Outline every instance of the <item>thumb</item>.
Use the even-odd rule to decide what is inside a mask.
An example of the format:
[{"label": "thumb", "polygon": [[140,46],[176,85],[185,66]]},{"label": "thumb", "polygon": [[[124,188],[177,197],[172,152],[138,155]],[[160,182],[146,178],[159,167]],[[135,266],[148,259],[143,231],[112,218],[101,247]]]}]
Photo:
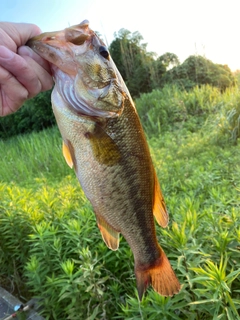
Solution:
[{"label": "thumb", "polygon": [[37,35],[41,33],[41,30],[37,25],[28,23],[16,23],[4,22],[0,22],[0,28],[15,42],[17,47],[21,47],[20,46],[25,44],[30,38]]}]

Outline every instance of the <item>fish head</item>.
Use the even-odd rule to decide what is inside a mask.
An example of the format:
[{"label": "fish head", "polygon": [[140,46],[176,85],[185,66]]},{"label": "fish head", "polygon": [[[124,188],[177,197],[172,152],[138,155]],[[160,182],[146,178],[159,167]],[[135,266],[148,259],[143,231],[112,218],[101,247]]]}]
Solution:
[{"label": "fish head", "polygon": [[89,29],[89,22],[85,20],[78,25],[72,26],[60,31],[44,33],[37,36],[29,40],[27,44],[30,47],[43,58],[49,62],[55,82],[55,97],[58,95],[70,109],[76,113],[87,116],[111,118],[119,116],[123,112],[125,98],[130,96],[127,88],[111,57],[108,49],[104,43],[93,30]]}]

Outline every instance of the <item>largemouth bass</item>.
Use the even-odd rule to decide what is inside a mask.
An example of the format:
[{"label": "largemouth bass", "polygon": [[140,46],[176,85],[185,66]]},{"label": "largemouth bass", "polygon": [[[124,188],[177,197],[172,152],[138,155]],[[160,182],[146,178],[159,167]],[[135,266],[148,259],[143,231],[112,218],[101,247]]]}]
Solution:
[{"label": "largemouth bass", "polygon": [[140,300],[149,284],[160,294],[166,296],[171,296],[180,291],[180,284],[163,250],[158,243],[154,223],[154,216],[161,227],[166,227],[168,223],[168,215],[158,180],[154,169],[146,139],[137,113],[134,104],[127,88],[111,57],[107,48],[100,38],[89,27],[89,23],[85,20],[81,24],[67,28],[64,31],[45,33],[31,39],[27,44],[37,53],[50,62],[55,83],[52,95],[52,105],[54,114],[63,139],[63,153],[69,166],[73,167],[81,185],[95,212],[97,223],[103,239],[108,247],[113,250],[117,250],[119,245],[119,234],[121,233],[128,243],[134,255],[135,271],[138,293]]}]

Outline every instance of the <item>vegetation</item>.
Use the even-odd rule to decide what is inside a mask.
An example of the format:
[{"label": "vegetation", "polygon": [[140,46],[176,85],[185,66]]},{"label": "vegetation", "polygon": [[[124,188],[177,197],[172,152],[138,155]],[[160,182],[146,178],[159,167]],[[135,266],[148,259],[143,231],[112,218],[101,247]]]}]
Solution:
[{"label": "vegetation", "polygon": [[52,111],[51,104],[51,90],[41,93],[37,96],[25,102],[24,106],[17,112],[2,118],[0,116],[0,138],[6,139],[12,136],[24,133],[29,133],[33,131],[37,132],[52,126],[56,124],[56,122]]},{"label": "vegetation", "polygon": [[142,42],[143,38],[139,32],[132,33],[126,29],[122,29],[115,34],[115,38],[109,47],[111,55],[124,79],[133,97],[137,97],[143,93],[150,92],[156,88],[161,88],[166,85],[177,85],[180,89],[189,90],[196,86],[200,86],[208,84],[218,88],[223,91],[228,88],[234,85],[236,81],[234,76],[227,65],[216,64],[202,56],[196,55],[188,57],[181,65],[178,58],[174,53],[168,52],[156,58],[156,54],[147,51],[147,44]]},{"label": "vegetation", "polygon": [[[176,54],[168,52],[158,57],[152,52],[147,52],[147,43],[142,43],[143,39],[139,32],[132,33],[126,29],[122,29],[115,34],[115,38],[109,47],[112,57],[124,80],[133,98],[137,98],[144,93],[149,93],[156,89],[166,93],[166,88],[177,87],[182,91],[181,96],[187,96],[186,92],[196,87],[200,88],[205,85],[210,85],[218,89],[222,92],[230,88],[234,88],[236,84],[239,84],[239,71],[232,73],[227,65],[222,65],[216,64],[201,56],[189,56],[181,65]],[[0,138],[6,139],[12,136],[24,133],[37,132],[53,126],[56,122],[50,107],[51,103],[50,98],[51,90],[41,93],[36,97],[27,101],[21,109],[16,113],[0,119]],[[162,124],[166,125],[165,118],[166,113],[175,112],[174,110],[169,110],[168,102],[166,99],[166,105],[164,109],[164,118],[160,117]],[[235,127],[237,112],[229,115],[233,122],[229,128]],[[197,101],[202,104],[202,109],[206,108],[204,104],[209,105],[208,97],[204,95],[204,101]],[[194,97],[191,101],[193,108],[191,112],[195,112]],[[178,115],[180,122],[185,116],[185,110],[182,115]],[[147,107],[149,103],[145,103],[144,109],[149,112]],[[157,109],[149,111],[157,113]],[[192,105],[188,105],[188,112]],[[169,96],[170,100],[174,102],[173,99]],[[234,135],[240,134],[235,131]],[[224,120],[227,115],[223,115]],[[218,98],[220,105],[222,103]],[[159,124],[159,120],[155,126]],[[193,93],[189,92],[190,96]],[[225,129],[227,124],[224,124]]]},{"label": "vegetation", "polygon": [[184,88],[185,89],[191,89],[197,85],[202,86],[200,85],[208,84],[216,87],[223,91],[227,88],[235,84],[235,79],[231,71],[227,65],[214,64],[213,62],[201,56],[190,56],[180,65],[173,68],[164,74],[162,81],[164,83],[172,83]]},{"label": "vegetation", "polygon": [[132,34],[127,29],[121,29],[115,36],[115,40],[111,44],[109,48],[111,55],[123,78],[124,79],[129,90],[133,96],[138,96],[142,93],[151,91],[151,66],[153,59],[153,54],[147,52],[146,48],[146,44],[142,44],[141,42],[143,39],[139,32],[136,32]]},{"label": "vegetation", "polygon": [[200,127],[203,130],[209,130],[208,134],[215,140],[220,140],[228,144],[230,139],[232,143],[237,144],[237,140],[240,136],[240,92],[237,87],[233,87],[226,90],[222,93],[218,88],[208,86],[196,87],[189,91],[183,91],[173,86],[166,86],[161,90],[154,90],[148,94],[143,94],[140,98],[136,100],[137,109],[141,117],[143,126],[148,137],[157,136],[167,131],[172,131],[181,128],[191,132],[198,131]]},{"label": "vegetation", "polygon": [[239,152],[240,94],[237,88],[230,88],[221,93],[219,89],[208,86],[196,87],[188,92],[167,85],[164,89],[142,94],[136,103],[149,143],[155,165],[170,215],[170,223],[166,229],[157,228],[158,238],[181,282],[183,290],[172,298],[164,298],[149,289],[142,302],[138,301],[133,270],[133,259],[132,254],[125,240],[121,239],[119,251],[111,252],[105,245],[98,230],[92,210],[81,189],[74,174],[65,163],[61,153],[61,140],[57,127],[0,141],[0,235],[0,283],[26,300],[33,296],[37,296],[42,307],[41,311],[46,319],[144,319],[238,320],[240,312],[240,246],[240,173]]}]

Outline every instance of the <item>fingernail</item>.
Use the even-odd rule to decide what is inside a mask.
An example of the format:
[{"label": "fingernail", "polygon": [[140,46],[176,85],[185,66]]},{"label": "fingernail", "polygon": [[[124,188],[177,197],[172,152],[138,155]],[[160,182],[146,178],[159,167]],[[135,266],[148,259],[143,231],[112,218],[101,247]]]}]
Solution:
[{"label": "fingernail", "polygon": [[13,52],[7,48],[3,46],[0,46],[0,58],[6,60],[11,60],[14,56],[14,52]]}]

